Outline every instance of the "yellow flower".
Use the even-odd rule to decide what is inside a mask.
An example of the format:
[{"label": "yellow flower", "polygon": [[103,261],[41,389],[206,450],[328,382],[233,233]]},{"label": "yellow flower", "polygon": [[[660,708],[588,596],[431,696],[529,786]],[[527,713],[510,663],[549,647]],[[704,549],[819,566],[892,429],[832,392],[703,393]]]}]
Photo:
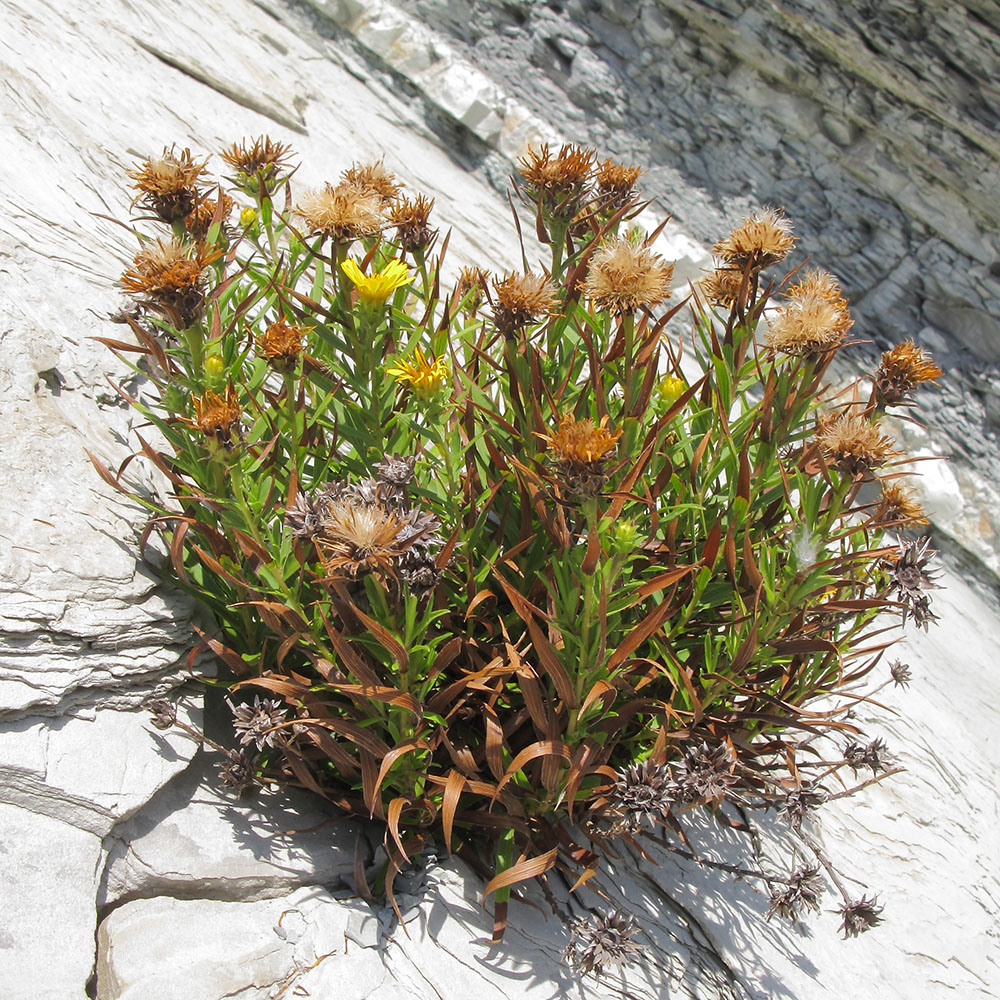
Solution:
[{"label": "yellow flower", "polygon": [[352,258],[347,258],[341,265],[344,272],[357,288],[359,296],[363,303],[374,306],[381,306],[393,291],[411,282],[413,278],[406,264],[397,259],[392,260],[380,271],[368,276],[363,273],[358,263]]},{"label": "yellow flower", "polygon": [[658,386],[658,394],[660,403],[668,410],[688,388],[687,384],[683,379],[672,376],[665,376],[660,382]]},{"label": "yellow flower", "polygon": [[449,367],[443,359],[425,356],[420,348],[415,348],[412,359],[399,359],[395,366],[386,369],[386,373],[394,378],[399,384],[408,384],[414,392],[424,396],[428,396],[442,389],[447,383],[449,376]]}]

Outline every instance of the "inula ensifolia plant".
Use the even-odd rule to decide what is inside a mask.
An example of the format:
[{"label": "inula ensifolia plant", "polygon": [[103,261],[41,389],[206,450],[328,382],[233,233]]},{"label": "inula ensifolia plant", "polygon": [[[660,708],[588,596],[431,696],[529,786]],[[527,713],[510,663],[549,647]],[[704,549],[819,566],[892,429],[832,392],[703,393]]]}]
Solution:
[{"label": "inula ensifolia plant", "polygon": [[[523,272],[467,267],[451,281],[428,198],[407,193],[383,163],[356,164],[318,190],[295,184],[289,147],[262,136],[222,152],[227,188],[208,180],[207,162],[174,147],[131,170],[136,254],[121,278],[134,343],[105,341],[126,359],[138,353],[147,388],[130,400],[157,433],[138,436],[138,452],[167,483],[162,500],[136,495],[170,552],[166,572],[215,616],[196,648],[213,652],[227,673],[235,735],[219,773],[232,789],[291,783],[385,826],[387,896],[400,869],[432,846],[463,854],[485,874],[501,936],[511,887],[556,869],[594,875],[602,844],[668,832],[673,848],[693,857],[682,822],[691,808],[774,807],[801,851],[787,874],[715,863],[720,869],[765,880],[774,916],[814,910],[827,877],[842,893],[845,935],[877,924],[881,906],[853,898],[808,829],[819,804],[851,790],[843,775],[892,773],[882,741],[866,741],[846,712],[887,646],[887,628],[932,622],[928,543],[901,534],[924,521],[881,420],[941,370],[913,343],[886,352],[876,373],[838,393],[825,384],[831,360],[850,344],[853,321],[836,279],[822,270],[776,272],[796,243],[789,220],[771,208],[753,214],[714,246],[718,266],[693,287],[679,288],[652,235],[636,230],[638,169],[574,146],[530,152],[520,163],[515,189],[537,249],[524,248]],[[631,958],[633,924],[612,913],[586,928],[568,954],[587,971]],[[170,705],[156,703],[155,725],[179,725]],[[910,673],[897,661],[885,683],[905,684]],[[105,479],[124,491],[125,481],[94,459]]]}]

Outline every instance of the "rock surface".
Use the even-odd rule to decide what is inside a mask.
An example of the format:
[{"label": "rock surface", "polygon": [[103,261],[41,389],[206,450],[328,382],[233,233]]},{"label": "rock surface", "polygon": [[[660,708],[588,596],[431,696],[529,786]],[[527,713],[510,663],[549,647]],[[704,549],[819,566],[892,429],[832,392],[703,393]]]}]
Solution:
[{"label": "rock surface", "polygon": [[[647,998],[988,997],[1000,990],[996,958],[998,726],[1000,627],[987,571],[1000,569],[990,420],[997,421],[995,204],[982,196],[996,174],[994,99],[997,20],[988,4],[893,4],[894,21],[852,3],[530,2],[299,0],[178,0],[135,5],[126,0],[0,0],[5,212],[0,215],[0,391],[5,419],[4,462],[15,501],[0,505],[0,834],[6,892],[0,894],[0,976],[7,1000],[100,998],[339,996],[389,1000],[445,996]],[[675,213],[663,252],[684,258],[681,277],[697,274],[709,242],[752,200],[779,200],[800,223],[807,245],[843,277],[870,329],[879,336],[916,335],[950,368],[934,427],[912,443],[962,460],[923,467],[937,524],[980,561],[982,595],[954,572],[935,601],[942,625],[909,641],[914,682],[873,725],[903,757],[908,772],[825,811],[825,846],[886,902],[885,925],[856,941],[840,941],[833,906],[795,930],[762,922],[767,900],[752,889],[651,846],[658,866],[627,858],[600,881],[609,898],[637,913],[647,947],[644,961],[618,978],[572,982],[558,958],[568,939],[565,917],[607,904],[587,893],[516,907],[505,948],[490,954],[477,880],[458,862],[441,860],[404,891],[405,934],[388,911],[344,898],[337,885],[353,873],[354,837],[339,826],[262,844],[256,811],[206,790],[193,739],[151,729],[140,703],[185,681],[193,610],[136,557],[143,513],[111,492],[86,460],[85,446],[115,468],[127,455],[135,420],[104,377],[128,384],[131,374],[89,337],[120,335],[105,319],[118,305],[113,281],[132,251],[129,235],[98,215],[125,217],[124,169],[171,142],[207,151],[264,131],[296,147],[306,183],[319,184],[354,161],[383,156],[410,188],[435,197],[439,225],[454,225],[453,262],[516,266],[519,255],[502,192],[512,161],[530,141],[591,140],[607,153],[650,163],[646,189]],[[292,802],[273,825],[301,829],[327,818],[320,805]],[[703,850],[721,859],[746,849],[729,834],[705,830]],[[129,472],[146,491],[158,485],[135,462]],[[198,695],[182,698],[197,723]],[[959,46],[963,67],[945,57]]]}]

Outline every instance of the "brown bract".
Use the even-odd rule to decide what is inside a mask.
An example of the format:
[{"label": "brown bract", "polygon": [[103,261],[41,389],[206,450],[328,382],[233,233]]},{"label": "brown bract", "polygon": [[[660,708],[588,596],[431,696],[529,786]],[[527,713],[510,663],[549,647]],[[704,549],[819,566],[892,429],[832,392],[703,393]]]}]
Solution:
[{"label": "brown bract", "polygon": [[353,184],[341,183],[335,187],[328,184],[321,190],[304,192],[296,206],[295,212],[305,221],[312,233],[322,235],[340,242],[378,235],[383,223],[380,198],[377,194]]},{"label": "brown bract", "polygon": [[642,309],[649,309],[669,298],[674,266],[669,264],[647,247],[635,244],[626,238],[618,238],[605,244],[593,255],[587,279],[580,290],[589,298],[596,309],[609,311],[617,315]]},{"label": "brown bract", "polygon": [[242,413],[236,388],[230,382],[221,396],[212,390],[207,390],[201,398],[193,397],[195,419],[189,422],[207,438],[215,441],[229,448],[239,436],[239,426]]},{"label": "brown bract", "polygon": [[123,273],[121,283],[126,292],[142,297],[147,304],[165,313],[173,324],[179,328],[185,328],[199,316],[204,304],[204,292],[202,274],[206,267],[221,256],[222,251],[173,238],[165,241],[161,239],[146,244],[134,258],[132,267]]},{"label": "brown bract", "polygon": [[221,209],[220,218],[223,223],[228,219],[234,207],[234,200],[223,192],[218,199],[201,198],[193,209],[185,218],[185,228],[192,238],[198,240],[203,240],[210,229],[221,201]]},{"label": "brown bract", "polygon": [[724,239],[717,242],[713,248],[713,253],[724,260],[726,264],[742,271],[749,265],[753,269],[768,267],[784,259],[794,247],[796,239],[792,234],[791,223],[778,210],[766,208],[750,215]]},{"label": "brown bract", "polygon": [[834,350],[842,344],[853,324],[846,301],[842,296],[839,284],[828,272],[811,269],[801,283],[790,287],[786,294],[788,301],[770,318],[766,344],[774,351],[796,356],[818,355]]},{"label": "brown bract", "polygon": [[821,424],[818,440],[831,465],[847,475],[868,478],[872,470],[883,465],[898,453],[893,449],[891,440],[880,433],[877,427],[863,416],[848,411]]},{"label": "brown bract", "polygon": [[354,186],[368,193],[376,195],[384,208],[399,198],[402,189],[394,174],[385,167],[383,160],[362,164],[354,164],[341,173],[341,183]]},{"label": "brown bract", "polygon": [[303,349],[303,332],[301,328],[281,319],[268,326],[264,333],[257,336],[255,345],[257,352],[278,370],[289,372],[293,369]]},{"label": "brown bract", "polygon": [[206,167],[207,160],[195,161],[190,150],[185,148],[179,155],[172,148],[165,148],[160,157],[153,157],[137,165],[126,173],[134,182],[133,187],[139,191],[135,201],[140,202],[162,220],[168,223],[181,220],[192,211],[198,198],[197,184]]},{"label": "brown bract", "polygon": [[429,216],[435,201],[419,194],[415,199],[400,198],[393,203],[389,211],[389,221],[396,229],[396,240],[404,250],[411,252],[427,250],[433,243],[438,233],[429,226]]},{"label": "brown bract", "polygon": [[911,392],[923,382],[935,380],[943,374],[942,370],[933,360],[929,353],[918,347],[911,341],[906,341],[883,353],[880,365],[875,374],[874,379],[877,399],[883,405],[895,405],[908,402]]},{"label": "brown bract", "polygon": [[540,194],[565,196],[582,190],[590,179],[596,155],[593,151],[580,146],[568,144],[562,146],[556,154],[552,153],[548,144],[544,144],[536,149],[529,150],[517,163],[518,169],[530,191]]},{"label": "brown bract", "polygon": [[373,572],[396,576],[395,563],[408,547],[405,540],[400,538],[404,522],[398,514],[380,505],[339,500],[329,503],[318,539],[327,572],[332,576],[344,576],[355,578],[361,572]]},{"label": "brown bract", "polygon": [[550,280],[543,275],[505,273],[502,279],[493,279],[493,286],[495,294],[494,316],[497,327],[507,335],[550,313],[556,302],[555,290]]}]

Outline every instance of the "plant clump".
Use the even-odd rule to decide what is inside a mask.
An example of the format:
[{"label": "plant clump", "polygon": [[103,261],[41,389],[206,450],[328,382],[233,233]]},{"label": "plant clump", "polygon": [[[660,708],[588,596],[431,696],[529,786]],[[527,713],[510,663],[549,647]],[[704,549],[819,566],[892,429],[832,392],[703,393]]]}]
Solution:
[{"label": "plant clump", "polygon": [[[573,145],[527,153],[514,186],[539,244],[524,250],[524,271],[450,266],[427,197],[409,192],[383,162],[352,165],[317,191],[298,188],[288,146],[264,136],[231,144],[221,155],[229,186],[208,199],[207,162],[170,149],[134,169],[137,252],[121,278],[134,345],[107,341],[148,383],[130,402],[159,433],[136,450],[165,477],[160,496],[145,495],[93,457],[103,478],[146,507],[170,557],[163,571],[213,616],[197,645],[217,657],[232,717],[232,746],[201,739],[221,755],[220,781],[239,795],[282,784],[306,788],[345,812],[381,824],[386,862],[378,887],[392,902],[396,876],[421,853],[457,852],[480,870],[500,941],[513,894],[524,883],[578,870],[577,897],[599,887],[601,850],[649,838],[693,858],[685,828],[694,812],[773,809],[798,852],[789,865],[716,866],[768,886],[768,919],[813,911],[827,880],[841,892],[844,935],[853,936],[880,923],[881,905],[851,897],[809,827],[823,803],[895,772],[882,741],[866,737],[847,712],[887,646],[887,628],[933,622],[930,543],[907,534],[927,520],[901,473],[884,471],[900,456],[881,419],[941,373],[924,351],[906,343],[884,354],[866,404],[858,386],[832,387],[828,372],[854,324],[838,281],[816,269],[792,284],[771,273],[796,247],[789,221],[777,210],[758,209],[714,245],[718,266],[690,295],[673,285],[673,265],[655,252],[655,235],[635,230],[641,170]],[[617,911],[577,926],[566,957],[580,971],[597,973],[637,957],[638,924]],[[154,727],[188,726],[163,699],[150,705]],[[896,661],[885,684],[906,685],[911,673]]]}]

